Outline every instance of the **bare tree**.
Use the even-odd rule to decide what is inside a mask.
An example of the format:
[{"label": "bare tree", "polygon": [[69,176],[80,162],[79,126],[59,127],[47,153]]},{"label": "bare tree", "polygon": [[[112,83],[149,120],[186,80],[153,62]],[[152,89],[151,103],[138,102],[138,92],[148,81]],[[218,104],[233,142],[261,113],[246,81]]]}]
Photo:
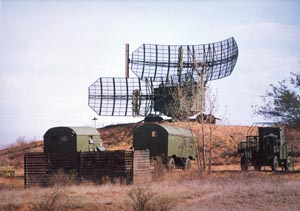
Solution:
[{"label": "bare tree", "polygon": [[[193,86],[189,86],[189,82],[186,82],[182,87],[178,85],[176,88],[169,89],[170,102],[167,107],[167,112],[172,115],[172,118],[176,121],[185,121],[189,123],[189,118],[189,117],[192,113],[191,109],[194,103],[197,90],[196,91],[197,87]],[[196,154],[198,162],[198,167],[199,169],[203,169],[204,157],[203,149],[205,149],[201,141],[202,139],[203,141],[204,135],[201,139],[198,135],[194,137],[195,142]],[[192,128],[190,124],[189,124],[189,128],[192,132]],[[203,126],[202,123],[201,126]]]},{"label": "bare tree", "polygon": [[207,87],[205,95],[205,113],[199,113],[197,120],[198,124],[194,128],[189,120],[189,117],[192,113],[191,108],[193,101],[197,100],[194,91],[193,95],[188,97],[184,96],[184,90],[181,95],[173,93],[173,97],[176,104],[181,105],[180,109],[174,109],[173,112],[176,113],[176,116],[181,116],[181,119],[176,119],[180,121],[185,121],[189,122],[189,129],[194,132],[195,136],[195,144],[197,156],[198,165],[198,169],[204,171],[206,170],[211,171],[213,152],[214,149],[220,147],[221,144],[216,140],[215,133],[219,125],[223,123],[226,119],[226,110],[220,118],[215,117],[215,114],[218,110],[219,105],[218,102],[218,95],[217,90],[213,90],[211,87]]},{"label": "bare tree", "polygon": [[[217,128],[216,119],[219,119],[214,116],[216,112],[218,107],[217,102],[218,96],[216,90],[215,92],[210,88],[208,87],[205,94],[205,106],[204,110],[206,111],[206,115],[205,113],[200,113],[198,117],[199,126],[201,127],[201,137],[198,138],[198,141],[199,155],[201,155],[202,161],[202,165],[200,162],[200,168],[205,171],[208,164],[208,171],[211,171],[212,157],[212,152],[214,139],[213,135]],[[207,160],[207,156],[206,152],[208,152],[208,163]],[[208,139],[208,144],[207,142]]]},{"label": "bare tree", "polygon": [[[206,170],[207,164],[209,172],[211,169],[211,162],[213,143],[213,134],[217,127],[215,124],[217,119],[213,116],[217,109],[217,93],[208,88],[206,95],[206,102],[204,110],[209,113],[207,114],[200,112],[198,116],[198,126],[194,134],[199,134],[194,137],[197,156],[198,166],[199,170]],[[176,121],[185,121],[189,122],[189,127],[192,132],[192,127],[190,123],[189,118],[193,113],[191,110],[195,100],[200,100],[196,98],[197,92],[197,87],[189,87],[186,83],[186,85],[181,87],[179,85],[175,88],[169,90],[171,90],[169,94],[171,97],[170,104],[166,107],[168,107],[168,111]],[[206,152],[208,152],[208,164],[207,161],[207,157]],[[206,143],[208,139],[208,144]]]},{"label": "bare tree", "polygon": [[[206,151],[206,141],[207,135],[209,142],[208,147],[209,157],[209,170],[211,170],[212,135],[216,128],[211,125],[216,120],[212,114],[215,113],[216,109],[217,94],[213,94],[210,90],[206,95],[207,75],[208,67],[206,63],[197,61],[195,52],[193,52],[193,70],[197,73],[199,77],[199,81],[195,82],[193,75],[187,76],[183,79],[181,76],[183,64],[183,53],[182,48],[179,48],[178,55],[178,85],[173,87],[168,88],[170,97],[168,105],[166,109],[167,113],[172,115],[175,120],[183,121],[185,120],[189,122],[189,116],[194,114],[192,110],[199,112],[199,120],[200,126],[201,136],[194,136],[197,155],[198,164],[198,168],[205,171],[207,166]],[[209,124],[208,131],[204,124]],[[203,113],[207,110],[209,115]],[[208,104],[206,104],[206,97],[208,101]],[[192,132],[190,124],[189,123],[189,127]]]},{"label": "bare tree", "polygon": [[206,109],[208,113],[207,121],[206,122],[208,126],[208,138],[209,142],[208,147],[208,152],[209,156],[208,161],[208,171],[211,171],[212,161],[212,151],[214,147],[213,144],[214,144],[213,135],[216,130],[218,125],[216,121],[216,117],[213,115],[217,112],[218,106],[218,101],[217,103],[218,97],[217,91],[213,91],[212,89],[208,89],[206,99]]}]

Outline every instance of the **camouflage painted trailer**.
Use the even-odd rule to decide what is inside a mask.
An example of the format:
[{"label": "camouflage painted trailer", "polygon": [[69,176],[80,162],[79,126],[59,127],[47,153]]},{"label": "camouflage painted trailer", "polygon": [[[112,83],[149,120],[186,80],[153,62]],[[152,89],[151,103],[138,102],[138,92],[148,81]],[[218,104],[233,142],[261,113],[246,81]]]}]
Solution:
[{"label": "camouflage painted trailer", "polygon": [[190,160],[195,159],[196,155],[196,152],[193,133],[189,130],[183,128],[162,124],[150,123],[146,123],[136,128],[133,133],[133,144],[134,150],[150,150],[150,157],[154,158],[157,157],[162,157],[166,163],[168,168],[172,169],[176,166],[186,168],[190,168],[191,164]]},{"label": "camouflage painted trailer", "polygon": [[44,153],[66,153],[85,152],[89,152],[102,151],[106,149],[103,147],[102,140],[100,134],[96,128],[88,127],[56,127],[48,129],[44,136]]}]

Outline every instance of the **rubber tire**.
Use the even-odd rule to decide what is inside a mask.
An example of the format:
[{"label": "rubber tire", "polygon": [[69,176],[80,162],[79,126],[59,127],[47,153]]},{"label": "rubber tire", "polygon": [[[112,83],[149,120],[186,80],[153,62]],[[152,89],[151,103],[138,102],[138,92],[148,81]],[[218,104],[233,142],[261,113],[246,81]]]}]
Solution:
[{"label": "rubber tire", "polygon": [[254,167],[256,171],[261,171],[261,166],[259,165],[255,165]]},{"label": "rubber tire", "polygon": [[285,166],[284,166],[286,171],[291,171],[292,170],[291,163],[292,161],[290,156],[288,156],[286,161],[285,162]]},{"label": "rubber tire", "polygon": [[184,168],[185,170],[189,170],[191,167],[191,161],[188,157],[185,161],[185,165]]},{"label": "rubber tire", "polygon": [[174,170],[175,168],[176,167],[174,158],[169,158],[167,165],[167,169],[170,171]]},{"label": "rubber tire", "polygon": [[247,171],[248,169],[249,162],[248,161],[245,156],[244,154],[241,158],[240,162],[241,170],[243,171]]},{"label": "rubber tire", "polygon": [[271,167],[272,171],[277,171],[279,165],[278,161],[278,157],[276,156],[274,156],[272,162]]}]

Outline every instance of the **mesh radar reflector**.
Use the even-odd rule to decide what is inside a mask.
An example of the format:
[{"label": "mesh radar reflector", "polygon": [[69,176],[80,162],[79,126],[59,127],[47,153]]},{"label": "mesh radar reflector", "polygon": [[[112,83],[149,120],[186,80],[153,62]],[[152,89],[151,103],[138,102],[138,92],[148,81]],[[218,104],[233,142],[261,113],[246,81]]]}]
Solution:
[{"label": "mesh radar reflector", "polygon": [[[144,44],[133,52],[131,58],[127,59],[126,70],[131,64],[131,69],[137,77],[129,78],[127,73],[125,78],[115,77],[101,77],[92,84],[89,88],[89,105],[99,116],[132,116],[139,115],[146,116],[150,114],[158,115],[163,114],[176,117],[181,118],[178,114],[179,109],[184,110],[188,107],[187,112],[183,112],[183,116],[198,112],[203,112],[205,107],[205,86],[208,81],[220,79],[230,75],[232,73],[238,57],[238,47],[233,37],[219,42],[199,45],[166,45]],[[126,51],[128,54],[129,48],[126,44]]]},{"label": "mesh radar reflector", "polygon": [[[172,99],[170,93],[180,85],[182,89],[191,90],[190,86],[195,86],[197,83],[189,84],[188,83],[182,84],[178,84],[178,78],[175,76],[167,79],[161,77],[156,79],[154,82],[152,78],[145,78],[142,80],[136,77],[132,78],[110,77],[102,77],[95,81],[89,88],[89,106],[100,116],[131,116],[140,115],[145,116],[152,113],[155,114],[161,113],[161,111]],[[183,75],[182,79],[186,80],[186,75]],[[166,111],[162,113],[170,113]]]},{"label": "mesh radar reflector", "polygon": [[102,77],[95,81],[89,88],[89,106],[100,116],[117,116],[140,115],[144,114],[151,113],[151,106],[149,106],[150,102],[153,98],[153,83],[151,79],[152,78],[143,80],[139,78],[130,78]]},{"label": "mesh radar reflector", "polygon": [[143,44],[132,53],[132,57],[130,61],[131,65],[131,69],[136,75],[143,80],[144,78],[151,77],[155,80],[158,77],[162,77],[167,78],[172,75],[178,75],[178,73],[185,74],[189,73],[193,75],[199,75],[197,69],[206,66],[205,81],[220,79],[230,75],[234,69],[238,56],[238,47],[235,40],[232,36],[231,38],[218,42],[208,44],[192,45],[167,45]]}]

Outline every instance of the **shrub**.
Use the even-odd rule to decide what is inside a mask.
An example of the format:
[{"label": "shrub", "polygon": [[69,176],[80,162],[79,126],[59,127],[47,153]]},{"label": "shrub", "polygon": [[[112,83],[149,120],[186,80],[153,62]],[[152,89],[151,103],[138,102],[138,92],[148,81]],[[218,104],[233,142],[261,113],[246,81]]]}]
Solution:
[{"label": "shrub", "polygon": [[159,156],[154,159],[151,159],[151,163],[152,163],[154,167],[153,176],[154,181],[158,181],[161,180],[164,175],[165,175],[166,171],[166,165],[162,157]]},{"label": "shrub", "polygon": [[175,201],[172,197],[155,192],[151,187],[147,186],[137,186],[129,190],[127,194],[131,201],[129,204],[133,211],[167,211],[172,209],[176,205]]},{"label": "shrub", "polygon": [[49,179],[49,185],[67,186],[73,185],[75,184],[79,184],[78,176],[76,171],[70,171],[66,173],[63,169],[59,169],[56,173],[52,174]]},{"label": "shrub", "polygon": [[0,210],[11,211],[13,211],[20,210],[20,206],[12,203],[2,206],[0,206]]},{"label": "shrub", "polygon": [[39,202],[34,205],[33,210],[38,211],[62,211],[67,210],[69,202],[69,199],[67,195],[60,189],[54,189],[42,196]]}]

